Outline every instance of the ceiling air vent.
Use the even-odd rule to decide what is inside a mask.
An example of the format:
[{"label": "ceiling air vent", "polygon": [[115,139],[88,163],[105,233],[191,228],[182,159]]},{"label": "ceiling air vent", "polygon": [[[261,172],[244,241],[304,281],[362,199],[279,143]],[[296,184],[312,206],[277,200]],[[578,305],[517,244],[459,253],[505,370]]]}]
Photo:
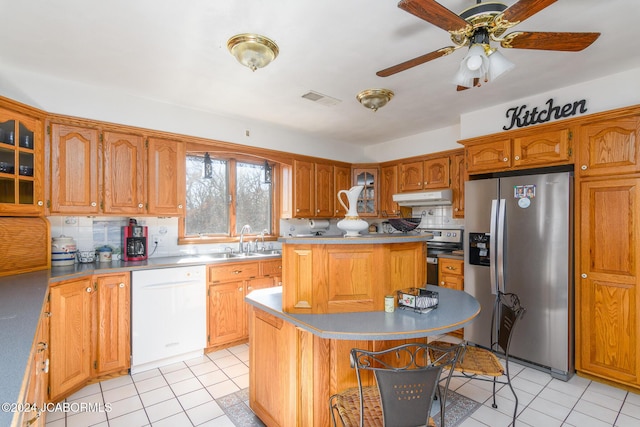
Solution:
[{"label": "ceiling air vent", "polygon": [[308,92],[301,97],[309,100],[323,105],[330,106],[336,105],[341,102],[341,100],[313,91]]}]

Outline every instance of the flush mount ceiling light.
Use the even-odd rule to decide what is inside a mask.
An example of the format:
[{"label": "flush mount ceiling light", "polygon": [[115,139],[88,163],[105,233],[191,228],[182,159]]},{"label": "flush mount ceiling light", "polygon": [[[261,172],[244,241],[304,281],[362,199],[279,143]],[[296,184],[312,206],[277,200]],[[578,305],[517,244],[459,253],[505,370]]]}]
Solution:
[{"label": "flush mount ceiling light", "polygon": [[279,55],[279,49],[275,42],[268,38],[260,35],[246,33],[233,36],[228,40],[227,45],[229,51],[240,63],[254,71],[259,68],[263,68],[273,61]]},{"label": "flush mount ceiling light", "polygon": [[384,106],[391,100],[394,95],[393,91],[386,89],[368,89],[364,90],[357,94],[356,99],[366,108],[376,111],[380,108]]}]

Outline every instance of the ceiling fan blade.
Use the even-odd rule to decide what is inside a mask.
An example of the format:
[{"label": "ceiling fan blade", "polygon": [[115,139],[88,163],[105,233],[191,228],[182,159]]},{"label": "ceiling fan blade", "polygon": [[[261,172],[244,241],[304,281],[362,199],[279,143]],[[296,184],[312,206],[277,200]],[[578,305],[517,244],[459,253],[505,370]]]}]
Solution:
[{"label": "ceiling fan blade", "polygon": [[453,12],[438,3],[434,0],[401,0],[398,4],[399,8],[408,12],[434,25],[447,31],[452,31],[457,32],[466,28],[469,24],[462,18]]},{"label": "ceiling fan blade", "polygon": [[382,70],[375,73],[380,77],[387,77],[405,70],[409,69],[427,62],[449,54],[460,47],[449,46],[420,56],[404,62]]},{"label": "ceiling fan blade", "polygon": [[558,0],[520,0],[505,10],[502,15],[502,20],[504,20],[514,24],[520,22],[521,22],[557,1]]},{"label": "ceiling fan blade", "polygon": [[533,49],[540,50],[571,51],[580,51],[589,46],[599,37],[600,33],[566,32],[514,32],[506,35],[501,42],[501,46],[505,48]]}]

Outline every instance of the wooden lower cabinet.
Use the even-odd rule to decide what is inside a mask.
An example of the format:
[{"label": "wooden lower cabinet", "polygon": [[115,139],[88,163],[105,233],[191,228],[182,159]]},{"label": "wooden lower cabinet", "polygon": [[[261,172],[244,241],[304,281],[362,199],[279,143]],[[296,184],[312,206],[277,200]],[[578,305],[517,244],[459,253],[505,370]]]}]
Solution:
[{"label": "wooden lower cabinet", "polygon": [[58,401],[84,386],[91,380],[109,375],[123,373],[130,367],[130,273],[117,273],[115,274],[91,276],[52,284],[50,292],[50,354],[49,401]]},{"label": "wooden lower cabinet", "polygon": [[640,389],[639,335],[640,329],[638,314],[640,307],[639,279],[640,251],[637,243],[640,239],[640,175],[625,178],[584,181],[580,184],[580,216],[577,240],[578,276],[576,283],[576,371]]},{"label": "wooden lower cabinet", "polygon": [[[464,289],[464,261],[462,260],[445,258],[438,258],[438,276],[439,286],[451,289],[463,291]],[[448,334],[459,338],[463,338],[463,329],[459,329]]]},{"label": "wooden lower cabinet", "polygon": [[331,395],[346,388],[357,386],[356,371],[350,367],[349,353],[352,348],[360,348],[372,350],[380,350],[412,341],[425,341],[425,339],[377,341],[323,339],[290,323],[261,310],[250,307],[250,374],[249,400],[251,408],[268,427],[281,426],[331,426],[328,405],[328,400]]},{"label": "wooden lower cabinet", "polygon": [[245,296],[253,290],[281,285],[281,259],[252,262],[227,263],[220,265],[210,265],[208,273],[208,325],[207,350],[211,351],[239,343],[248,341],[248,314],[247,305],[244,300]]}]

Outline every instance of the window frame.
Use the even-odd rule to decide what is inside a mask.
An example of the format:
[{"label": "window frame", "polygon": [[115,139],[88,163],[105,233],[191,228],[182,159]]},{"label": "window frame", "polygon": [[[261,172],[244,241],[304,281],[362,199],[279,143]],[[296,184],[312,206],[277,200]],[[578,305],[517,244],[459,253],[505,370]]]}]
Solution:
[{"label": "window frame", "polygon": [[[179,218],[178,231],[178,245],[205,244],[227,243],[238,242],[240,237],[236,222],[237,213],[236,210],[237,196],[236,191],[236,166],[238,162],[255,164],[257,165],[264,164],[266,159],[272,167],[271,198],[271,233],[265,236],[265,241],[276,241],[279,235],[280,201],[280,195],[278,190],[280,179],[280,167],[278,163],[273,162],[268,158],[256,156],[225,152],[217,152],[214,150],[199,149],[197,150],[189,150],[185,156],[196,155],[203,155],[207,151],[212,159],[220,159],[228,162],[228,187],[230,191],[229,222],[229,235],[221,236],[208,235],[202,236],[185,236],[186,228],[186,213]],[[250,234],[245,232],[245,236],[259,236],[262,230],[251,230]]]}]

